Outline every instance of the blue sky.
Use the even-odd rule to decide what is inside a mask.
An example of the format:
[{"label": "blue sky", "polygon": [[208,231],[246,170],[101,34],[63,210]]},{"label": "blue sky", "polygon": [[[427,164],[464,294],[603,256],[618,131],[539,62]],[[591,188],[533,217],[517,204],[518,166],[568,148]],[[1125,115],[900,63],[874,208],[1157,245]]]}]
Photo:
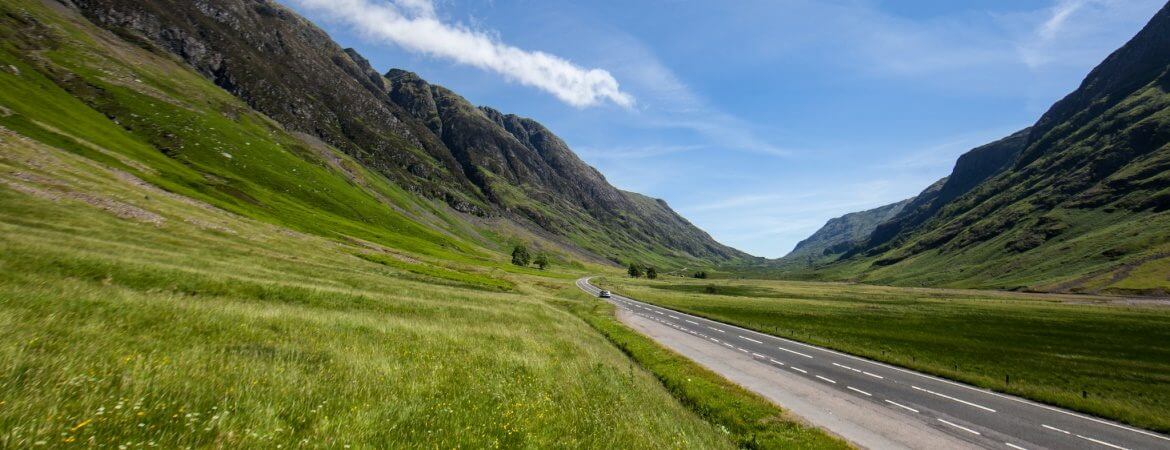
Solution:
[{"label": "blue sky", "polygon": [[949,172],[958,154],[1032,124],[1052,103],[1076,87],[1091,68],[1134,35],[1163,4],[1161,0],[859,0],[615,1],[513,0],[281,0],[327,30],[340,44],[357,48],[379,71],[401,67],[454,90],[474,103],[533,118],[545,124],[618,187],[666,199],[677,211],[724,243],[759,256],[780,257],[832,217],[905,199]]}]

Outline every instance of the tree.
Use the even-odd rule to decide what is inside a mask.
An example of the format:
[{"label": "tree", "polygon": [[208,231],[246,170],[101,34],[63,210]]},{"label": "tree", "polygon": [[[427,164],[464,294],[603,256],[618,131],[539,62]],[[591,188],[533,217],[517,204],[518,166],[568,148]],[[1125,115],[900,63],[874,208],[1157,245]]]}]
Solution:
[{"label": "tree", "polygon": [[708,274],[704,271],[699,271],[692,275],[694,279],[695,278],[700,279],[704,279],[708,278]]},{"label": "tree", "polygon": [[514,248],[512,252],[512,264],[519,266],[527,266],[531,259],[531,257],[526,247],[518,244]]},{"label": "tree", "polygon": [[635,263],[630,263],[628,270],[629,276],[633,278],[640,278],[643,274],[643,269]]},{"label": "tree", "polygon": [[655,279],[659,276],[655,267],[650,267],[646,269],[646,277],[649,279]]},{"label": "tree", "polygon": [[534,262],[539,269],[543,270],[549,265],[549,261],[546,255],[540,254],[535,258]]}]

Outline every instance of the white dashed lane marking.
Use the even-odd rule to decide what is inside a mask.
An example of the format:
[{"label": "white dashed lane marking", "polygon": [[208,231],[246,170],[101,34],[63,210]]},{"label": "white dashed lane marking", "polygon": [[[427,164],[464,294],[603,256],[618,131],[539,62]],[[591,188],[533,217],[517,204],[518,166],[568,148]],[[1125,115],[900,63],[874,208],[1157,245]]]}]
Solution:
[{"label": "white dashed lane marking", "polygon": [[900,404],[890,400],[884,400],[888,403],[898,407],[915,413],[919,413],[920,411],[916,409]]},{"label": "white dashed lane marking", "polygon": [[1113,448],[1121,450],[1129,450],[1123,447],[1106,442],[1077,434],[1076,437],[1083,439],[1102,445]]},{"label": "white dashed lane marking", "polygon": [[976,435],[981,435],[981,433],[972,429],[953,423],[943,419],[939,418],[937,420],[943,423],[962,430]]},{"label": "white dashed lane marking", "polygon": [[776,347],[779,349],[783,351],[791,353],[807,358],[813,358],[813,356],[802,353],[781,347]]},{"label": "white dashed lane marking", "polygon": [[913,389],[925,392],[944,398],[978,408],[994,413],[996,412],[996,410],[980,405],[960,399],[936,392],[911,385]]},{"label": "white dashed lane marking", "polygon": [[862,394],[866,396],[872,396],[871,394],[865,391],[849,386],[846,387],[851,390]]}]

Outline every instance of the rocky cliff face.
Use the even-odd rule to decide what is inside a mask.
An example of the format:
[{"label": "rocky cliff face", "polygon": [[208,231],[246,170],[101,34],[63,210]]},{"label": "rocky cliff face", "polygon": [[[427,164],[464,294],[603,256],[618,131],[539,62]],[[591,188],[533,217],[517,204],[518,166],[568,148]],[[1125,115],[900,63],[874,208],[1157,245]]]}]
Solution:
[{"label": "rocky cliff face", "polygon": [[[626,253],[630,244],[639,247],[634,251],[719,261],[745,255],[720,244],[663,205],[653,206],[611,186],[600,173],[580,160],[561,139],[535,121],[475,106],[448,89],[427,82],[411,72],[395,69],[382,74],[354,50],[340,48],[326,33],[288,9],[270,0],[77,0],[74,5],[91,21],[143,46],[178,57],[218,85],[289,128],[316,136],[417,194],[443,200],[457,210],[479,215],[508,217],[541,231],[557,234],[605,257]],[[602,231],[608,242],[596,242],[596,231]]]}]

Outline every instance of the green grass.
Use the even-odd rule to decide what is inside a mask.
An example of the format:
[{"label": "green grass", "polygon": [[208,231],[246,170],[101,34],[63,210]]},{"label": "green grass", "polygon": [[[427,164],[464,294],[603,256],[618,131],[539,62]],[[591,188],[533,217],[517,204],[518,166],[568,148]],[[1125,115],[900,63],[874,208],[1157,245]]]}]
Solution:
[{"label": "green grass", "polygon": [[[447,286],[429,277],[453,276],[450,269],[421,258],[402,268],[354,257],[363,252],[395,253],[401,250],[304,234],[211,208],[194,206],[189,200],[121,179],[105,165],[7,133],[0,135],[0,447],[17,448],[47,445],[198,447],[440,447],[731,448],[727,435],[676,401],[665,388],[581,320],[555,305],[557,289],[569,289],[572,273],[558,272],[542,276],[504,272],[487,265]],[[162,218],[154,223],[122,217],[93,199],[141,208]],[[510,286],[511,291],[465,285],[469,283]]]},{"label": "green grass", "polygon": [[[603,286],[634,298],[771,334],[851,353],[1163,432],[1170,430],[1170,415],[1164,405],[1170,404],[1170,305],[1144,303],[1132,304],[1104,297],[1059,296],[981,291],[903,288],[816,282],[701,280],[672,279],[652,281],[610,277],[599,280]],[[714,285],[718,294],[706,294],[707,285]]]},{"label": "green grass", "polygon": [[[467,221],[442,206],[414,196],[330,147],[294,136],[179,63],[105,37],[90,26],[63,18],[39,1],[0,1],[0,210],[0,447],[121,446],[271,448],[281,446],[394,448],[427,447],[732,448],[728,435],[674,399],[669,391],[587,324],[559,306],[558,296],[587,266],[558,253],[549,272],[512,266],[500,250],[515,237],[485,223]],[[30,16],[45,26],[32,33],[22,27]]]},{"label": "green grass", "polygon": [[710,422],[719,425],[739,448],[794,448],[811,449],[850,448],[847,444],[817,429],[803,425],[770,402],[730,382],[689,360],[658,345],[648,338],[629,329],[614,318],[614,307],[607,302],[599,302],[592,296],[573,291],[573,300],[567,303],[570,310],[587,322],[642,366],[653,372],[666,388],[692,410]]}]

